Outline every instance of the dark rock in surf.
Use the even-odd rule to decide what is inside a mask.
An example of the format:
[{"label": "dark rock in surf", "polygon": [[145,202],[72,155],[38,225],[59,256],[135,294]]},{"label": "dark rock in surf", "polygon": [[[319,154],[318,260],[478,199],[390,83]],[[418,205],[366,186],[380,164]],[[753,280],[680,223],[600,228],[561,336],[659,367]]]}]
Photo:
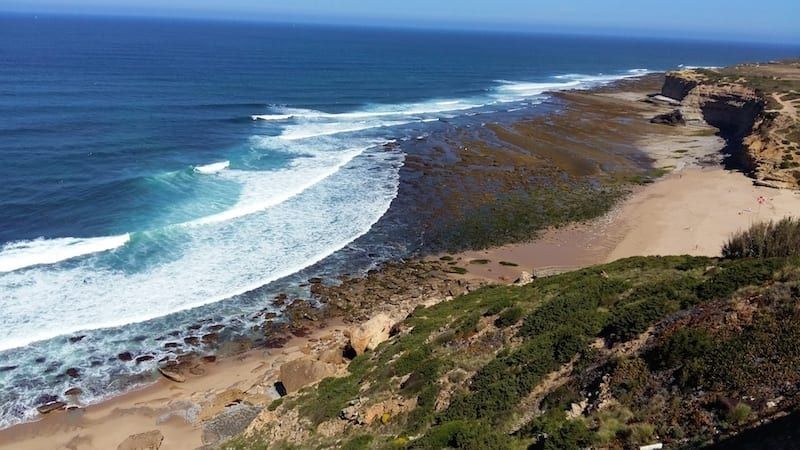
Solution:
[{"label": "dark rock in surf", "polygon": [[76,378],[80,377],[80,373],[79,369],[75,368],[70,368],[66,370],[66,374],[70,377],[72,378]]},{"label": "dark rock in surf", "polygon": [[37,407],[37,411],[41,414],[46,414],[50,413],[54,411],[61,410],[66,408],[66,403],[59,401],[54,401],[41,405]]},{"label": "dark rock in surf", "polygon": [[651,119],[651,123],[657,124],[661,124],[674,126],[681,125],[685,125],[686,123],[685,119],[681,111],[676,109],[669,113],[662,114],[658,115]]},{"label": "dark rock in surf", "polygon": [[176,371],[164,367],[158,369],[160,374],[166,378],[174,382],[181,383],[186,382],[186,377]]},{"label": "dark rock in surf", "polygon": [[82,389],[81,389],[77,387],[73,387],[65,391],[64,394],[66,396],[77,396],[81,394],[82,394]]}]

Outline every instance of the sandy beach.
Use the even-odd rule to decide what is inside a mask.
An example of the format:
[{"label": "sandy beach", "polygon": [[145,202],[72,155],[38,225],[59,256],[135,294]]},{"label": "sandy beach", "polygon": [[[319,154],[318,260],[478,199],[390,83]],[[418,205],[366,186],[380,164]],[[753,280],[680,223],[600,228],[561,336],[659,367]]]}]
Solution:
[{"label": "sandy beach", "polygon": [[[717,256],[729,235],[757,221],[778,219],[800,210],[800,195],[794,191],[758,187],[744,174],[723,169],[719,162],[719,152],[724,143],[701,124],[677,128],[646,124],[649,131],[638,143],[639,148],[653,160],[653,166],[663,168],[670,173],[652,183],[635,187],[627,198],[606,215],[593,221],[547,230],[535,241],[452,255],[468,272],[454,277],[505,283],[514,281],[524,270],[540,276],[635,255],[687,254]],[[219,423],[220,435],[210,437],[208,422],[216,420],[219,413],[232,405],[244,405],[239,415],[227,415],[224,420],[246,422],[250,416],[246,405],[265,406],[278,396],[272,385],[279,380],[280,366],[289,361],[303,359],[325,362],[334,373],[346,370],[345,361],[329,352],[345,345],[347,324],[333,322],[307,336],[293,339],[280,349],[255,349],[236,356],[205,364],[182,383],[162,379],[148,387],[97,405],[50,413],[39,421],[0,431],[0,449],[114,449],[130,435],[157,430],[163,435],[162,449],[194,449],[223,438],[225,428],[242,429],[242,424]],[[618,104],[631,103],[641,108],[642,93],[617,92],[613,94],[574,94],[612,96]],[[665,108],[656,105],[640,110],[642,119]]]}]

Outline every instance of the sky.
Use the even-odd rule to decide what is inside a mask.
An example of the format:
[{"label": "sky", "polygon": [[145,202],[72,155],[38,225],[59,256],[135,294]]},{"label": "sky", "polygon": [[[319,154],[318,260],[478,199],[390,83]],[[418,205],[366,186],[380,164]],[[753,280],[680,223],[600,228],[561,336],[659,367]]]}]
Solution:
[{"label": "sky", "polygon": [[552,32],[692,38],[800,44],[800,0],[490,0],[175,0],[0,0],[0,11],[30,14],[54,13],[253,20],[277,22],[345,24],[382,26]]}]

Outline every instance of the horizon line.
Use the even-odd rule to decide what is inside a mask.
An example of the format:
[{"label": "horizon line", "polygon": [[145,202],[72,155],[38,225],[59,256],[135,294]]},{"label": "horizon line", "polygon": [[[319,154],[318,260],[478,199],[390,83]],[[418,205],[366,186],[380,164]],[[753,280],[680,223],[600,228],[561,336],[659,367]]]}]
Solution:
[{"label": "horizon line", "polygon": [[[191,16],[165,14],[113,13],[102,12],[10,11],[0,10],[0,16],[31,17],[36,20],[41,16],[49,18],[98,18],[218,23],[263,24],[293,26],[301,25],[340,28],[382,29],[387,30],[410,30],[452,32],[478,32],[496,34],[570,36],[621,38],[634,38],[654,40],[684,42],[706,42],[751,44],[781,47],[800,47],[800,42],[792,40],[778,41],[774,39],[752,37],[739,39],[720,36],[703,36],[673,37],[665,34],[686,31],[664,29],[648,34],[645,30],[601,27],[586,27],[585,31],[576,26],[533,24],[485,24],[449,23],[437,24],[421,22],[415,24],[406,22],[402,23],[371,23],[355,20],[328,21],[308,16],[295,18],[264,18]],[[569,30],[563,31],[549,29],[543,30],[528,29],[538,27],[561,27]]]}]

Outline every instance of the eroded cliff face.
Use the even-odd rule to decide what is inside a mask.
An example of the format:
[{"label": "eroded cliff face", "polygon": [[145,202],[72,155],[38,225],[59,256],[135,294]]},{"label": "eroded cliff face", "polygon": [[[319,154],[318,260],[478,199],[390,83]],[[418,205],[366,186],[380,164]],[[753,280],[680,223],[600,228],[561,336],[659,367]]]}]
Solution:
[{"label": "eroded cliff face", "polygon": [[[681,113],[688,122],[703,120],[720,130],[720,134],[728,143],[728,149],[733,155],[734,165],[756,179],[759,184],[780,188],[798,188],[800,184],[800,145],[791,132],[798,126],[796,112],[791,101],[787,104],[781,101],[784,97],[800,98],[794,89],[784,93],[776,92],[766,92],[750,85],[750,71],[747,76],[734,76],[728,72],[717,72],[705,70],[683,70],[667,74],[662,90],[662,95],[681,101]],[[769,109],[772,97],[776,100],[780,109]],[[774,86],[793,86],[779,84],[777,77],[771,76]],[[800,66],[797,71],[800,81]]]},{"label": "eroded cliff face", "polygon": [[698,74],[687,70],[683,71],[671,72],[666,75],[664,83],[662,87],[661,94],[667,97],[682,101],[689,93],[693,89],[699,84]]}]

